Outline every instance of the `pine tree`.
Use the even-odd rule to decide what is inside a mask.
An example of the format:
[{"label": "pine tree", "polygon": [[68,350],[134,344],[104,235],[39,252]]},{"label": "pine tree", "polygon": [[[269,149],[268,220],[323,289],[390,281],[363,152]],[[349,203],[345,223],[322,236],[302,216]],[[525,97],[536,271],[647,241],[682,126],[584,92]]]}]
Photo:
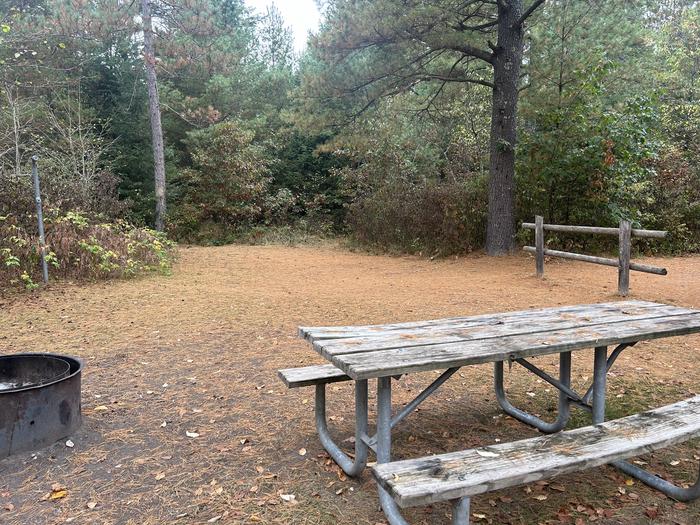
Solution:
[{"label": "pine tree", "polygon": [[499,255],[512,251],[515,236],[514,183],[517,108],[524,37],[524,23],[545,0],[535,0],[526,8],[521,0],[473,0],[465,2],[446,0],[434,2],[388,0],[362,1],[335,0],[326,6],[326,21],[319,36],[313,40],[314,59],[318,65],[306,79],[305,87],[311,97],[323,98],[333,109],[353,118],[374,105],[382,98],[413,90],[420,84],[429,85],[428,105],[432,104],[448,83],[472,83],[491,88],[492,112],[490,139],[489,199],[486,245],[488,254]]}]

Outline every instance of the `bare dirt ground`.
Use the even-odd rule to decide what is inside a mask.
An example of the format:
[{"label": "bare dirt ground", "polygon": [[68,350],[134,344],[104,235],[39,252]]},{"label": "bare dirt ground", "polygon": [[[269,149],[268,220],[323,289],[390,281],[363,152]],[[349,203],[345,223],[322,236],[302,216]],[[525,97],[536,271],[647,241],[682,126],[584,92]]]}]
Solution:
[{"label": "bare dirt ground", "polygon": [[[614,269],[581,263],[547,262],[545,281],[534,278],[534,261],[525,255],[494,259],[481,256],[437,261],[356,254],[333,246],[300,248],[231,246],[216,248],[183,248],[172,276],[85,285],[58,284],[41,293],[0,298],[0,352],[49,351],[77,355],[85,360],[83,395],[84,424],[69,448],[62,442],[42,451],[0,460],[0,524],[153,524],[170,523],[385,524],[369,473],[356,480],[344,477],[323,452],[313,430],[313,390],[286,390],[276,377],[276,369],[323,362],[296,334],[297,325],[384,323],[558,305],[615,300],[616,277]],[[608,468],[604,468],[475,498],[472,509],[474,523],[513,524],[603,524],[700,524],[700,504],[678,504]],[[528,427],[500,415],[491,386],[490,366],[465,368],[396,429],[395,457],[408,457],[535,435]],[[689,397],[700,390],[700,336],[643,343],[623,353],[610,378],[610,418]],[[648,260],[669,268],[668,277],[632,273],[632,297],[700,308],[700,257]],[[642,458],[658,473],[684,483],[694,482],[700,452],[696,441]],[[514,368],[507,376],[512,400],[547,417],[555,406],[555,395],[546,385]],[[351,385],[342,384],[329,387],[330,409],[340,441],[352,432]],[[415,374],[396,383],[395,404],[407,402],[434,374]],[[413,523],[446,523],[447,506],[440,505],[407,513]],[[591,377],[592,352],[579,352],[574,361],[574,381],[579,387]],[[52,501],[44,499],[54,484],[66,489],[66,496]],[[586,415],[577,415],[574,424],[586,424]],[[283,501],[280,494],[296,496],[293,502]]]}]

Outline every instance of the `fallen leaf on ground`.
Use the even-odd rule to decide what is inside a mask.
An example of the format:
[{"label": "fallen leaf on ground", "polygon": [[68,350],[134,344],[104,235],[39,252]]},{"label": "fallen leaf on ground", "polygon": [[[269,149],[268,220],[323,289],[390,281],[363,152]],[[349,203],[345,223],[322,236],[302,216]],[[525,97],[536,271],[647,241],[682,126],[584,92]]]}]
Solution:
[{"label": "fallen leaf on ground", "polygon": [[68,491],[64,488],[59,486],[53,486],[51,492],[45,495],[43,499],[46,500],[52,501],[64,498],[68,495]]}]

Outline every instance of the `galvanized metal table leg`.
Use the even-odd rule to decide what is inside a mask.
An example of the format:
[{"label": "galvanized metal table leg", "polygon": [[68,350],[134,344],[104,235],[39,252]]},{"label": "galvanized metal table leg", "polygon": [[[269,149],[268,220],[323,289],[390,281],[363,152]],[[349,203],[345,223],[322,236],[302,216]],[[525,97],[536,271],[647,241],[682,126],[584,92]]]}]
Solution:
[{"label": "galvanized metal table leg", "polygon": [[594,353],[593,393],[592,394],[592,419],[594,424],[604,423],[605,417],[605,404],[606,390],[607,368],[607,347],[596,347]]},{"label": "galvanized metal table leg", "polygon": [[466,497],[463,498],[452,500],[452,525],[469,525],[470,502],[470,498]]},{"label": "galvanized metal table leg", "polygon": [[[517,408],[509,402],[505,393],[503,375],[503,361],[494,363],[494,383],[496,396],[499,404],[504,411],[509,415],[520,421],[530,425],[545,433],[554,433],[563,429],[566,425],[570,416],[570,401],[569,396],[565,391],[559,390],[558,413],[557,418],[554,422],[549,423],[529,413]],[[560,381],[565,387],[570,388],[571,368],[571,352],[562,352],[560,355]]]},{"label": "galvanized metal table leg", "polygon": [[[634,346],[637,342],[631,342],[629,343],[624,343],[619,345],[612,351],[610,355],[607,359],[606,369],[608,372],[624,349]],[[594,386],[592,384],[582,398],[583,403],[589,403],[592,395]]]},{"label": "galvanized metal table leg", "polygon": [[[377,379],[377,414],[376,455],[378,464],[391,462],[392,404],[391,399],[391,378],[383,377]],[[401,510],[392,498],[382,487],[378,486],[378,490],[381,507],[390,525],[409,525],[401,514]],[[469,525],[469,498],[460,498],[452,502],[452,525]]]},{"label": "galvanized metal table leg", "polygon": [[[450,368],[445,371],[411,401],[404,406],[396,415],[392,417],[391,424],[391,428],[393,428],[406,417],[416,410],[418,406],[437,390],[437,389],[459,370],[459,366],[454,368]],[[377,435],[373,436],[368,436],[364,439],[366,443],[372,450],[376,450]]]},{"label": "galvanized metal table leg", "polygon": [[[378,464],[391,462],[391,377],[380,377],[377,381],[377,442],[376,455]],[[409,525],[402,516],[399,507],[392,498],[382,487],[378,486],[379,498],[382,509],[390,524],[391,525]]]},{"label": "galvanized metal table leg", "polygon": [[317,432],[324,448],[345,473],[350,476],[358,476],[366,467],[368,456],[368,447],[364,440],[367,433],[368,423],[368,389],[367,380],[357,380],[355,384],[355,456],[354,460],[347,456],[335,443],[329,433],[326,418],[326,407],[325,384],[316,385],[315,400],[315,415]]}]

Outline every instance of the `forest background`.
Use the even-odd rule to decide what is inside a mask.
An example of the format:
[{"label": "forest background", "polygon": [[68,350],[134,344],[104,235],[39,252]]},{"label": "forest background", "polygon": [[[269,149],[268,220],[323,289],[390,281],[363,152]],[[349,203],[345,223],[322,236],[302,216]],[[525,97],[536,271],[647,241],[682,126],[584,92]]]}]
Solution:
[{"label": "forest background", "polygon": [[[31,157],[38,154],[47,227],[47,254],[52,274],[72,278],[132,275],[145,270],[169,271],[174,240],[188,243],[298,242],[311,238],[344,236],[356,245],[375,250],[436,256],[461,254],[484,248],[487,219],[491,104],[490,72],[450,51],[432,52],[413,69],[415,54],[460,5],[474,2],[365,1],[331,0],[320,3],[322,24],[301,54],[295,53],[292,33],[276,8],[259,15],[239,0],[152,0],[155,58],[164,137],[167,208],[165,232],[154,232],[154,171],[139,2],[104,0],[0,0],[0,286],[36,287],[39,275],[36,223],[30,173]],[[667,240],[636,246],[641,251],[683,253],[700,251],[700,5],[694,1],[561,0],[544,2],[527,20],[520,73],[514,194],[516,221],[531,221],[536,213],[550,223],[613,226],[625,218],[638,227],[669,230]],[[605,240],[549,236],[550,243],[599,251],[610,249]],[[487,41],[488,28],[475,27],[464,38]],[[459,81],[459,70],[468,71],[470,81]],[[419,42],[407,28],[420,28]]]}]

